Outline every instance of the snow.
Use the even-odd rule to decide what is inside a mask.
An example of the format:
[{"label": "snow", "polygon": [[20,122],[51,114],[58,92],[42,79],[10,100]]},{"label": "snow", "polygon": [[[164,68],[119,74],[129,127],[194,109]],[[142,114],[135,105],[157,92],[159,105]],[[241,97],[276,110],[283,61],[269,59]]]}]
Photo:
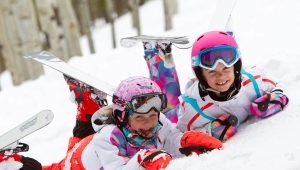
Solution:
[{"label": "snow", "polygon": [[[300,1],[296,0],[259,0],[245,1],[239,0],[233,12],[233,18],[236,38],[240,46],[244,65],[254,65],[268,69],[277,79],[286,84],[286,92],[291,100],[288,107],[280,113],[266,119],[251,119],[241,126],[237,135],[225,143],[222,150],[215,150],[207,154],[195,155],[172,161],[168,169],[208,169],[212,170],[229,169],[241,169],[245,170],[260,169],[284,169],[293,170],[300,169],[300,133],[296,131],[300,130],[300,98],[298,88],[300,86],[299,59],[300,54],[298,42],[300,38],[299,27],[300,29]],[[56,114],[54,120],[50,125],[23,139],[21,141],[30,144],[30,151],[23,154],[37,159],[44,165],[59,161],[65,156],[69,138],[72,134],[72,129],[75,123],[76,107],[69,99],[69,91],[60,73],[45,67],[45,74],[36,80],[28,81],[17,87],[12,86],[9,73],[5,72],[0,75],[0,81],[2,88],[0,95],[0,104],[1,108],[0,117],[0,135],[41,110],[50,109]],[[92,29],[96,48],[96,54],[89,55],[86,38],[82,38],[81,43],[84,57],[75,57],[70,60],[70,64],[116,86],[122,80],[130,76],[142,75],[148,77],[148,70],[142,56],[143,51],[141,44],[131,48],[118,47],[116,51],[112,49],[109,25],[100,26],[100,22]],[[162,1],[152,0],[141,8],[141,13],[142,34],[157,35],[173,35],[177,36],[188,35],[194,38],[205,32],[213,13],[217,0],[206,1],[202,0],[178,0],[179,13],[174,18],[174,29],[168,32],[164,32]],[[193,77],[190,65],[190,49],[185,50],[173,48],[174,57],[182,89],[189,78]],[[135,31],[131,27],[131,15],[125,15],[116,21],[117,39],[127,36],[135,35]]]},{"label": "snow", "polygon": [[20,162],[16,161],[15,162],[13,158],[9,158],[8,160],[1,162],[0,166],[0,170],[18,170],[24,165]]}]

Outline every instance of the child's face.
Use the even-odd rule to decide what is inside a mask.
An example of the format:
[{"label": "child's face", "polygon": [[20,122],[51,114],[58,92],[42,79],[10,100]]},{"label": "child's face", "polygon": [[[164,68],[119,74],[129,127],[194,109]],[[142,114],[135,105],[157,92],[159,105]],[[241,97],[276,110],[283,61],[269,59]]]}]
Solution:
[{"label": "child's face", "polygon": [[234,82],[234,77],[235,79],[234,72],[234,66],[228,67],[227,67],[222,63],[218,63],[216,69],[214,70],[203,69],[203,75],[207,82],[210,87],[211,88],[219,92],[223,92],[227,91]]},{"label": "child's face", "polygon": [[143,114],[135,113],[131,116],[129,118],[129,124],[133,130],[137,131],[139,134],[147,138],[151,137],[153,134],[152,128],[153,128],[157,125],[158,121],[158,112],[157,112],[152,109],[151,111],[146,114]]}]

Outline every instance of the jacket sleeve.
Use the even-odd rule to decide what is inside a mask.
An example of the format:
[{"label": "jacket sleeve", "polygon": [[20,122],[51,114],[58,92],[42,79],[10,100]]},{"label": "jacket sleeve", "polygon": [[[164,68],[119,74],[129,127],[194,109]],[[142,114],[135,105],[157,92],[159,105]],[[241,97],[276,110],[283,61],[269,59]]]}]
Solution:
[{"label": "jacket sleeve", "polygon": [[260,95],[263,95],[267,93],[270,93],[276,90],[280,90],[284,92],[285,92],[285,88],[283,84],[275,79],[274,77],[275,76],[271,74],[264,69],[256,67],[252,67],[247,69],[256,79],[257,76],[257,82],[259,85],[260,91],[263,93]]},{"label": "jacket sleeve", "polygon": [[174,157],[182,156],[182,155],[179,150],[180,146],[181,148],[180,141],[183,134],[183,133],[178,130],[180,129],[177,129],[175,124],[171,123],[162,113],[160,116],[160,121],[163,125],[162,128],[159,133],[159,137],[160,139],[164,139],[163,143],[163,147],[162,150],[164,150],[170,154]]},{"label": "jacket sleeve", "polygon": [[120,150],[124,149],[125,150],[127,149],[125,148],[121,148],[124,146],[119,146],[117,145],[121,145],[126,142],[125,136],[121,136],[124,134],[117,134],[113,132],[116,128],[117,127],[111,126],[109,125],[99,131],[96,135],[93,141],[94,141],[95,152],[97,153],[98,157],[103,169],[108,169],[108,170],[112,169],[117,170],[126,170],[139,169],[140,167],[139,163],[137,161],[137,154],[135,154],[130,160],[129,157],[123,156],[121,155]]}]

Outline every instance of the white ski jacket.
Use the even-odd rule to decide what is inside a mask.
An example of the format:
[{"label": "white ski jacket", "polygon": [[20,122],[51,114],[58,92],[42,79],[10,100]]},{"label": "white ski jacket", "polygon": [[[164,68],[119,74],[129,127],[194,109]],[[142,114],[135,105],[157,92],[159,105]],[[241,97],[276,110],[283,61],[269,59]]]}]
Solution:
[{"label": "white ski jacket", "polygon": [[[276,89],[283,89],[277,84],[279,83],[273,81],[264,71],[259,69],[255,67],[253,67],[244,71],[242,75],[242,85],[240,91],[231,99],[227,101],[218,101],[212,100],[209,94],[202,99],[199,94],[198,85],[199,81],[195,79],[189,81],[186,86],[185,90],[185,94],[180,97],[179,120],[177,126],[180,131],[184,132],[188,130],[198,130],[202,131],[207,132],[205,125],[213,119],[218,117],[225,113],[233,114],[237,117],[240,123],[246,120],[250,114],[249,109],[250,104],[256,99],[260,96],[271,92]],[[196,104],[201,110],[194,109]]]},{"label": "white ski jacket", "polygon": [[[113,125],[102,125],[98,126],[93,124],[96,133],[84,148],[80,157],[80,161],[84,169],[91,170],[101,169],[108,170],[128,169],[129,170],[139,169],[143,169],[137,161],[137,157],[139,150],[144,148],[135,148],[128,144],[125,137],[121,131],[117,126]],[[182,134],[163,114],[160,114],[160,122],[162,123],[162,127],[158,133],[158,138],[159,138],[156,149],[160,149],[164,150],[169,153],[174,157],[182,155],[179,151]],[[97,114],[95,113],[93,117]]]}]

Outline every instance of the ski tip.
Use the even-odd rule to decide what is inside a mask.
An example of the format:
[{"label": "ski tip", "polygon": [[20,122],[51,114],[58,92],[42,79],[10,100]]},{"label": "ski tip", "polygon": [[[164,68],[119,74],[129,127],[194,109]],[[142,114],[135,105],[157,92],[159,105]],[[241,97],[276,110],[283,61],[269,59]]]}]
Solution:
[{"label": "ski tip", "polygon": [[136,45],[137,43],[137,41],[130,39],[128,38],[130,37],[125,37],[127,38],[122,38],[120,41],[120,45],[125,48],[130,48]]},{"label": "ski tip", "polygon": [[45,114],[44,115],[45,117],[43,118],[45,118],[47,122],[51,123],[52,122],[54,118],[54,114],[51,110],[47,109],[43,110],[39,113]]}]

